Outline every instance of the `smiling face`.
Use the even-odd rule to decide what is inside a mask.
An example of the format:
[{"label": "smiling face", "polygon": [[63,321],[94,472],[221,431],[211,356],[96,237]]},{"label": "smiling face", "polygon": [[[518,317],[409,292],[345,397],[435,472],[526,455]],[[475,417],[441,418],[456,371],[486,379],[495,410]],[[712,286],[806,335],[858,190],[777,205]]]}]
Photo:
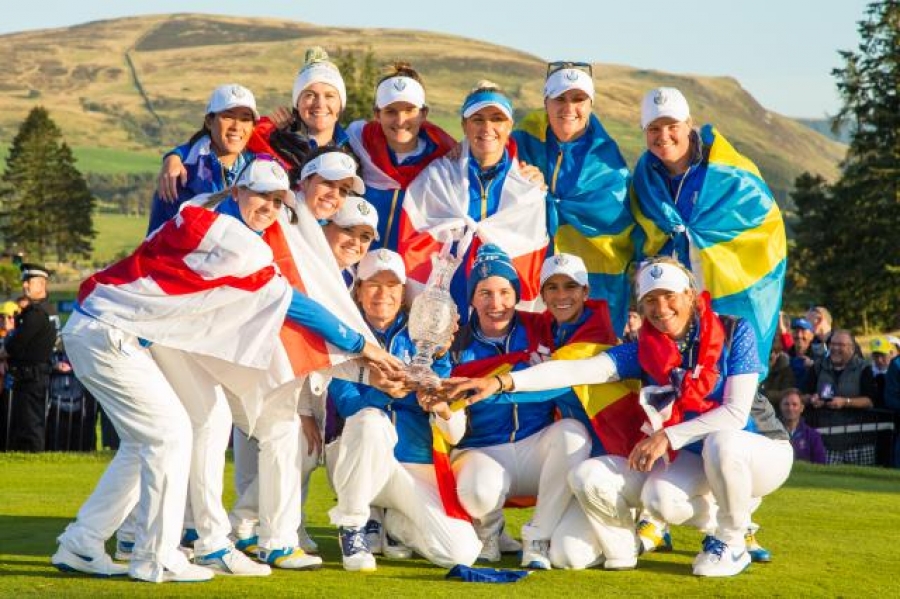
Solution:
[{"label": "smiling face", "polygon": [[407,153],[415,150],[418,143],[418,135],[421,127],[427,118],[428,108],[420,108],[407,102],[394,102],[381,109],[375,109],[374,114],[375,118],[379,123],[390,147],[396,153]]},{"label": "smiling face", "polygon": [[266,193],[259,193],[247,188],[238,188],[232,193],[238,204],[242,218],[247,226],[257,232],[263,231],[274,223],[283,202],[283,192],[278,191]]},{"label": "smiling face", "polygon": [[296,107],[300,118],[307,127],[312,135],[328,134],[330,138],[341,112],[341,101],[338,89],[326,83],[316,82],[305,88],[299,95]]},{"label": "smiling face", "polygon": [[229,165],[245,148],[254,127],[254,116],[251,109],[244,107],[236,107],[206,117],[206,125],[210,131],[210,138],[216,155]]},{"label": "smiling face", "polygon": [[341,270],[359,262],[368,250],[374,239],[374,232],[371,226],[365,225],[357,225],[346,227],[330,222],[323,226],[323,232]]},{"label": "smiling face", "polygon": [[384,330],[395,320],[401,309],[404,295],[404,286],[400,281],[395,273],[385,270],[377,273],[366,280],[358,282],[356,289],[356,297],[368,322],[377,329]]},{"label": "smiling face", "polygon": [[513,123],[502,110],[494,106],[487,106],[469,117],[463,120],[462,125],[465,136],[470,146],[472,154],[482,167],[492,166],[500,161],[512,130]]},{"label": "smiling face", "polygon": [[353,179],[348,177],[337,181],[330,181],[315,173],[301,182],[301,189],[308,207],[317,220],[328,220],[339,210],[350,193],[353,185]]},{"label": "smiling face", "polygon": [[641,312],[646,321],[659,331],[674,339],[679,339],[686,333],[693,314],[693,307],[695,295],[691,289],[680,292],[676,292],[663,289],[657,289],[648,293],[642,297],[639,303]]},{"label": "smiling face", "polygon": [[504,335],[508,330],[515,313],[516,297],[515,290],[508,279],[498,276],[490,276],[479,282],[475,289],[471,303],[477,314],[482,333],[489,337],[498,337]]},{"label": "smiling face", "polygon": [[541,289],[541,296],[548,309],[556,322],[560,324],[568,324],[576,322],[581,316],[584,310],[585,302],[588,297],[588,287],[581,285],[570,277],[562,274],[556,274],[547,279]]},{"label": "smiling face", "polygon": [[844,332],[834,332],[828,344],[829,352],[829,358],[834,366],[839,368],[847,365],[853,356],[855,351],[854,341],[850,335]]},{"label": "smiling face", "polygon": [[567,142],[575,140],[585,132],[592,109],[592,102],[587,93],[579,89],[570,89],[557,97],[545,99],[545,107],[551,129],[558,140],[562,142]]},{"label": "smiling face", "polygon": [[789,393],[782,398],[780,405],[780,410],[783,421],[788,424],[794,424],[798,422],[804,410],[804,404],[800,397],[797,393]]},{"label": "smiling face", "polygon": [[669,117],[662,117],[650,123],[645,131],[645,139],[648,150],[655,156],[660,159],[671,174],[680,174],[686,171],[690,163],[690,152],[691,148],[690,137],[691,127],[690,122],[678,121]]}]

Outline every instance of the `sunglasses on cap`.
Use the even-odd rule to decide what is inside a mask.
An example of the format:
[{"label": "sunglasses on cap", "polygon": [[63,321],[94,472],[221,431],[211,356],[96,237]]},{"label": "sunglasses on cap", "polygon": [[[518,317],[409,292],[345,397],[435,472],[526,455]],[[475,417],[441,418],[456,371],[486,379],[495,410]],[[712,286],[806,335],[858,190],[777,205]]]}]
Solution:
[{"label": "sunglasses on cap", "polygon": [[555,61],[547,63],[547,77],[560,70],[567,69],[574,69],[582,71],[592,77],[593,76],[591,63],[584,62],[564,61]]}]

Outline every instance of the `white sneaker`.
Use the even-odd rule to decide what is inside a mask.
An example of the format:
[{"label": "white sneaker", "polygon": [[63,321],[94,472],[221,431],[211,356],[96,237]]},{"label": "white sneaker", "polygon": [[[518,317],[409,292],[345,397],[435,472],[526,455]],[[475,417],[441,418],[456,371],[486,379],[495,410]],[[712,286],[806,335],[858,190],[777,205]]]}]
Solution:
[{"label": "white sneaker", "polygon": [[548,570],[552,569],[549,557],[550,540],[539,540],[523,538],[523,548],[521,566],[532,569]]},{"label": "white sneaker", "polygon": [[693,571],[694,575],[709,577],[726,577],[738,574],[748,567],[752,561],[750,555],[743,546],[739,551],[732,550],[727,544],[712,536],[708,536],[705,540],[703,550],[694,561]]},{"label": "white sneaker", "polygon": [[116,544],[116,550],[114,554],[114,559],[120,561],[130,561],[133,553],[134,541],[128,541],[117,539]]},{"label": "white sneaker", "polygon": [[342,563],[345,570],[350,571],[375,572],[377,567],[375,558],[368,546],[365,528],[359,528],[339,527],[339,539],[342,555]]},{"label": "white sneaker", "polygon": [[211,569],[192,564],[188,564],[181,572],[177,573],[167,569],[164,572],[162,582],[201,582],[208,581],[214,578],[215,574]]},{"label": "white sneaker", "polygon": [[128,574],[128,566],[123,564],[115,564],[107,553],[92,556],[77,554],[60,545],[57,551],[51,558],[52,565],[63,572],[80,572],[100,577],[123,576]]},{"label": "white sneaker", "polygon": [[301,526],[298,530],[298,546],[305,552],[309,554],[318,554],[319,548],[317,544],[309,535],[305,527]]},{"label": "white sneaker", "polygon": [[630,570],[635,569],[637,564],[637,557],[630,557],[632,558],[612,559],[607,559],[602,563],[605,570],[615,571]]},{"label": "white sneaker", "polygon": [[193,563],[212,570],[220,574],[240,576],[267,576],[271,574],[271,569],[268,565],[256,562],[232,546],[202,556],[196,557]]},{"label": "white sneaker", "polygon": [[385,531],[382,548],[384,556],[391,559],[411,559],[413,553],[412,549],[392,537]]},{"label": "white sneaker", "polygon": [[323,563],[321,558],[317,556],[307,554],[299,547],[288,547],[279,549],[272,549],[258,548],[258,559],[273,567],[297,570],[312,570],[319,569]]},{"label": "white sneaker", "polygon": [[501,553],[499,543],[499,535],[492,535],[484,539],[481,539],[483,545],[480,553],[477,559],[478,562],[484,562],[495,563],[501,561]]},{"label": "white sneaker", "polygon": [[499,538],[499,546],[501,553],[505,554],[510,553],[517,553],[523,550],[522,544],[507,533],[505,529],[501,531]]}]

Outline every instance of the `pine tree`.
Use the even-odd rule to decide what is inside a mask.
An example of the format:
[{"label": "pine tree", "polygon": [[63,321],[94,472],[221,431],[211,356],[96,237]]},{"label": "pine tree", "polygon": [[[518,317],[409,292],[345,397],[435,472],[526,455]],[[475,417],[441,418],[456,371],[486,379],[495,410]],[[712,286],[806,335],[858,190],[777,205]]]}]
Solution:
[{"label": "pine tree", "polygon": [[0,186],[0,237],[8,252],[22,251],[38,260],[54,254],[61,261],[71,253],[85,255],[91,251],[90,241],[95,234],[92,225],[93,198],[82,175],[75,166],[75,160],[70,149],[62,140],[62,134],[43,107],[36,106],[23,122],[11,146]]},{"label": "pine tree", "polygon": [[879,328],[897,326],[900,313],[900,118],[900,0],[881,0],[870,4],[866,10],[866,19],[858,23],[861,40],[858,51],[841,51],[845,66],[833,71],[844,105],[834,121],[836,126],[849,125],[854,132],[839,180],[832,186],[800,177],[794,197],[800,218],[797,228],[798,249],[811,284],[822,293],[820,300],[835,313],[841,326],[859,326],[867,323]]},{"label": "pine tree", "polygon": [[341,120],[345,125],[358,119],[367,120],[372,117],[374,102],[375,90],[379,76],[375,55],[372,51],[368,50],[358,59],[356,53],[340,51],[335,62],[341,73],[347,90],[347,105],[343,111]]}]

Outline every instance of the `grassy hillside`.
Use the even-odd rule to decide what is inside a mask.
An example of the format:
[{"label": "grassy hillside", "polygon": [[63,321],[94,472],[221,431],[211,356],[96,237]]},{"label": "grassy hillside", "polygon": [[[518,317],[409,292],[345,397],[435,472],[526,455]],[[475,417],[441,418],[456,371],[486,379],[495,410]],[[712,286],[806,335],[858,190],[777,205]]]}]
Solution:
[{"label": "grassy hillside", "polygon": [[[424,73],[434,120],[456,127],[458,106],[470,86],[479,78],[491,78],[508,88],[518,109],[539,109],[545,63],[538,57],[485,42],[447,35],[405,30],[332,28],[278,20],[179,14],[100,21],[63,29],[36,31],[0,36],[0,59],[6,67],[0,74],[0,143],[8,143],[21,120],[37,102],[46,106],[63,130],[70,145],[102,151],[139,153],[130,167],[103,154],[97,161],[82,153],[82,168],[147,168],[162,149],[183,140],[200,125],[205,102],[212,87],[232,80],[252,87],[264,113],[288,101],[292,81],[307,46],[321,45],[330,50],[373,51],[383,63],[403,57]],[[697,120],[714,122],[737,147],[757,162],[770,185],[783,197],[798,173],[808,170],[833,179],[844,147],[787,117],[766,110],[732,78],[691,76],[597,64],[594,72],[598,93],[595,109],[632,163],[642,149],[642,136],[638,126],[640,98],[647,89],[660,85],[674,85],[685,91]]]}]

